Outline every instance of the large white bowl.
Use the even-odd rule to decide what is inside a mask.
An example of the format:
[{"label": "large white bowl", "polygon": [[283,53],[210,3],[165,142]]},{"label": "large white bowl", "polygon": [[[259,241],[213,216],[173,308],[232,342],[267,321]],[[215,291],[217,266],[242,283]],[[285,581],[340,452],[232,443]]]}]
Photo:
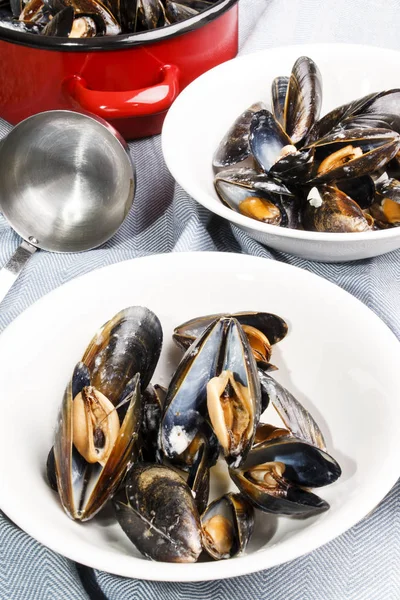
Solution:
[{"label": "large white bowl", "polygon": [[204,74],[188,86],[179,96],[169,111],[162,132],[162,146],[167,166],[178,183],[199,203],[243,229],[260,242],[275,249],[313,260],[335,262],[362,259],[386,253],[400,247],[400,228],[367,233],[322,233],[280,228],[259,222],[237,213],[224,206],[218,198],[213,185],[212,156],[221,138],[238,115],[252,103],[261,100],[269,104],[271,82],[277,75],[289,75],[295,60],[302,55],[310,56],[319,66],[323,81],[323,99],[322,114],[343,103],[363,96],[368,93],[400,86],[400,52],[358,45],[332,44],[316,44],[282,47],[244,56],[225,63]]},{"label": "large white bowl", "polygon": [[[78,562],[123,576],[159,580],[182,581],[226,578],[264,569],[295,558],[331,540],[368,514],[390,489],[399,476],[400,439],[398,433],[400,406],[398,399],[398,366],[400,362],[400,347],[395,337],[376,315],[349,294],[325,280],[300,269],[278,262],[250,256],[227,253],[178,253],[137,259],[98,270],[64,285],[37,302],[13,322],[0,336],[0,506],[13,521],[44,544]],[[148,306],[160,317],[165,337],[163,350],[153,381],[166,385],[181,354],[172,341],[171,334],[176,323],[196,316],[223,311],[258,310],[278,313],[288,321],[289,333],[273,350],[273,361],[280,369],[273,375],[303,402],[317,420],[325,436],[328,449],[340,463],[343,473],[337,482],[316,492],[332,505],[329,511],[309,519],[278,518],[257,511],[255,532],[245,555],[231,560],[185,564],[154,563],[143,558],[130,542],[108,510],[83,525],[70,520],[63,511],[56,495],[45,481],[45,465],[65,385],[95,330],[120,309],[135,304]],[[228,490],[230,485],[222,459],[216,469],[218,485],[211,490],[214,496]],[[269,408],[263,420],[276,419],[274,408]]]}]

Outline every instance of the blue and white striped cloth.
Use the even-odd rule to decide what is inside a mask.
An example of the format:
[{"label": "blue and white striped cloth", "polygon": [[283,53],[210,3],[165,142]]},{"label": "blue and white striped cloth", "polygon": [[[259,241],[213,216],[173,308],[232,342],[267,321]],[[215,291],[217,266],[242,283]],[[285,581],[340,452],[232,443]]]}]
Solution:
[{"label": "blue and white striped cloth", "polygon": [[[155,583],[121,578],[78,565],[38,544],[0,513],[0,600],[136,600],[149,598],[210,600],[255,598],[265,600],[400,600],[400,487],[399,482],[372,515],[343,535],[320,549],[295,561],[255,574],[230,580],[198,583]],[[186,195],[174,182],[163,163],[159,136],[129,144],[138,173],[138,193],[130,214],[118,234],[102,248],[80,255],[60,255],[41,252],[36,254],[0,308],[0,330],[38,298],[70,279],[101,266],[150,253],[205,250],[242,252],[291,263],[320,275],[341,286],[366,304],[384,320],[400,338],[400,250],[378,258],[345,264],[314,263],[272,251],[260,245],[240,230],[211,215]],[[240,46],[242,54],[284,44],[323,42],[353,42],[400,49],[400,0],[254,0],[240,0]],[[20,241],[0,216],[0,266],[6,262]],[[0,121],[0,138],[9,131],[9,126]]]}]

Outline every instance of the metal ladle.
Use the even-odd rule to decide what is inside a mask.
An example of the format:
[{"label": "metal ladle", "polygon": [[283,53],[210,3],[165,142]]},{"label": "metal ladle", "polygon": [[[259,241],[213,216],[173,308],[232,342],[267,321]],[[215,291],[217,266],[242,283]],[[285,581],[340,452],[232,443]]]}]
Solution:
[{"label": "metal ladle", "polygon": [[135,190],[135,176],[127,145],[118,133],[102,119],[66,110],[56,110],[38,114],[28,118],[17,125],[2,142],[0,148],[0,210],[11,226],[24,240],[14,254],[0,272],[0,303],[33,253],[38,249],[54,252],[79,252],[89,250],[99,246],[111,238],[123,222],[132,204]]}]

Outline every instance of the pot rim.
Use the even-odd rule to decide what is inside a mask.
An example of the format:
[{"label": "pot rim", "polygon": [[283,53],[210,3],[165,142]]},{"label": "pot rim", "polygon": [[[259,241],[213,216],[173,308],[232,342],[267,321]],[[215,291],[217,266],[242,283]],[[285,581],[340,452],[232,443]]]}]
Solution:
[{"label": "pot rim", "polygon": [[0,41],[4,41],[41,49],[64,51],[96,51],[115,50],[163,41],[195,30],[209,23],[234,6],[239,0],[218,0],[213,6],[184,21],[164,27],[143,32],[123,34],[111,36],[102,36],[84,39],[45,36],[19,31],[0,25]]}]

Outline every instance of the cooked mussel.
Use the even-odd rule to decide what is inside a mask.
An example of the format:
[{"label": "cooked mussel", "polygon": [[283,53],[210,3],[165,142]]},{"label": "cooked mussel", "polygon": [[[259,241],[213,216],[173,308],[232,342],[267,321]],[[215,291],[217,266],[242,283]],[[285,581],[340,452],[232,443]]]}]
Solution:
[{"label": "cooked mussel", "polygon": [[394,226],[400,226],[400,181],[396,179],[390,178],[376,185],[375,199],[369,210],[373,217],[379,221]]},{"label": "cooked mussel", "polygon": [[151,559],[168,562],[195,562],[202,551],[200,517],[193,497],[190,488],[176,471],[163,465],[143,464],[137,464],[132,467],[127,476],[124,486],[113,500],[116,517],[123,530],[129,538],[142,554]]},{"label": "cooked mussel", "polygon": [[330,182],[348,178],[360,177],[382,168],[388,162],[396,155],[400,148],[400,135],[395,132],[385,129],[355,129],[345,130],[338,128],[324,138],[318,140],[312,147],[315,147],[314,170],[311,180],[315,183]]},{"label": "cooked mussel", "polygon": [[249,144],[249,139],[250,125],[253,115],[265,107],[263,103],[259,102],[252,105],[239,116],[223,137],[213,157],[213,168],[218,169],[229,167],[245,161],[250,156],[251,150]]},{"label": "cooked mussel", "polygon": [[[92,386],[85,386],[79,389],[86,376],[85,365],[78,363],[71,380],[66,389],[56,428],[54,446],[54,458],[58,492],[64,509],[70,518],[85,521],[93,517],[114,493],[126,471],[129,462],[134,458],[132,454],[139,432],[141,412],[140,395],[140,378],[138,373],[128,385],[131,391],[123,401],[126,407],[124,418],[120,420],[117,410],[101,391]],[[81,368],[85,371],[82,377]],[[74,398],[73,391],[77,393]]]},{"label": "cooked mussel", "polygon": [[259,110],[252,118],[250,126],[250,132],[249,139],[251,151],[254,158],[261,169],[266,173],[285,182],[289,182],[293,183],[309,179],[313,166],[314,147],[310,147],[306,149],[299,150],[294,146],[292,141],[272,115],[268,110]]},{"label": "cooked mussel", "polygon": [[265,512],[291,516],[295,515],[302,516],[307,516],[325,511],[329,508],[329,504],[318,496],[309,491],[295,485],[285,478],[285,464],[280,462],[270,462],[253,467],[249,469],[230,470],[231,478],[245,497],[257,508]]},{"label": "cooked mussel", "polygon": [[146,307],[130,307],[120,312],[100,328],[91,341],[84,354],[82,360],[87,366],[90,372],[91,384],[98,389],[115,405],[119,402],[122,394],[128,382],[136,373],[140,373],[142,390],[148,386],[159,358],[162,345],[162,330],[160,322],[156,315]]},{"label": "cooked mussel", "polygon": [[200,431],[207,415],[226,457],[229,463],[240,464],[250,449],[261,410],[261,395],[255,360],[247,338],[238,321],[232,317],[222,317],[212,323],[191,345],[180,362],[168,389],[161,431],[161,445],[167,457],[173,458],[185,451],[195,436]]},{"label": "cooked mussel", "polygon": [[178,346],[183,349],[187,349],[204,331],[212,322],[224,316],[229,317],[234,317],[242,326],[246,326],[254,328],[260,331],[268,340],[271,345],[278,343],[286,336],[288,329],[287,323],[280,317],[272,313],[252,311],[246,311],[229,314],[216,314],[197,317],[181,324],[174,329],[173,339]]},{"label": "cooked mussel", "polygon": [[290,435],[286,436],[276,428],[264,431],[264,440],[260,439],[250,452],[244,464],[238,469],[230,469],[230,475],[241,492],[258,508],[266,512],[290,515],[307,515],[325,510],[330,507],[325,501],[305,488],[324,486],[334,482],[341,474],[340,466],[331,456],[322,450]]},{"label": "cooked mussel", "polygon": [[240,494],[234,493],[230,493],[222,496],[211,503],[201,516],[202,533],[203,547],[211,557],[217,560],[230,558],[244,552],[253,532],[254,526],[254,507]]},{"label": "cooked mussel", "polygon": [[90,17],[95,24],[97,32],[101,35],[116,35],[121,33],[121,27],[117,19],[108,7],[99,0],[64,0],[66,5],[72,6],[76,18],[86,17]]},{"label": "cooked mussel", "polygon": [[317,66],[309,57],[303,56],[297,60],[293,66],[288,86],[285,103],[284,114],[285,119],[284,129],[294,145],[300,143],[307,135],[314,123],[318,120],[321,108],[322,100],[322,84],[321,75]]},{"label": "cooked mussel", "polygon": [[174,373],[167,392],[160,432],[160,446],[166,456],[173,459],[182,454],[188,447],[203,426],[207,412],[206,393],[207,383],[217,374],[217,364],[226,325],[223,318],[212,322],[208,326],[187,350]]},{"label": "cooked mussel", "polygon": [[307,196],[302,213],[302,221],[305,228],[312,231],[340,233],[345,232],[361,232],[371,230],[371,223],[356,202],[336,187],[323,184],[312,188]]},{"label": "cooked mussel", "polygon": [[218,359],[217,375],[207,383],[207,406],[209,419],[221,446],[228,464],[238,466],[246,457],[252,445],[261,410],[261,393],[256,364],[249,342],[239,322],[233,318],[225,318],[225,331],[222,350]]},{"label": "cooked mussel", "polygon": [[291,435],[266,439],[263,443],[258,443],[251,451],[241,469],[248,470],[259,465],[270,463],[283,463],[285,467],[284,473],[287,480],[294,484],[308,488],[321,487],[335,482],[341,476],[341,469],[337,461],[324,450]]}]

